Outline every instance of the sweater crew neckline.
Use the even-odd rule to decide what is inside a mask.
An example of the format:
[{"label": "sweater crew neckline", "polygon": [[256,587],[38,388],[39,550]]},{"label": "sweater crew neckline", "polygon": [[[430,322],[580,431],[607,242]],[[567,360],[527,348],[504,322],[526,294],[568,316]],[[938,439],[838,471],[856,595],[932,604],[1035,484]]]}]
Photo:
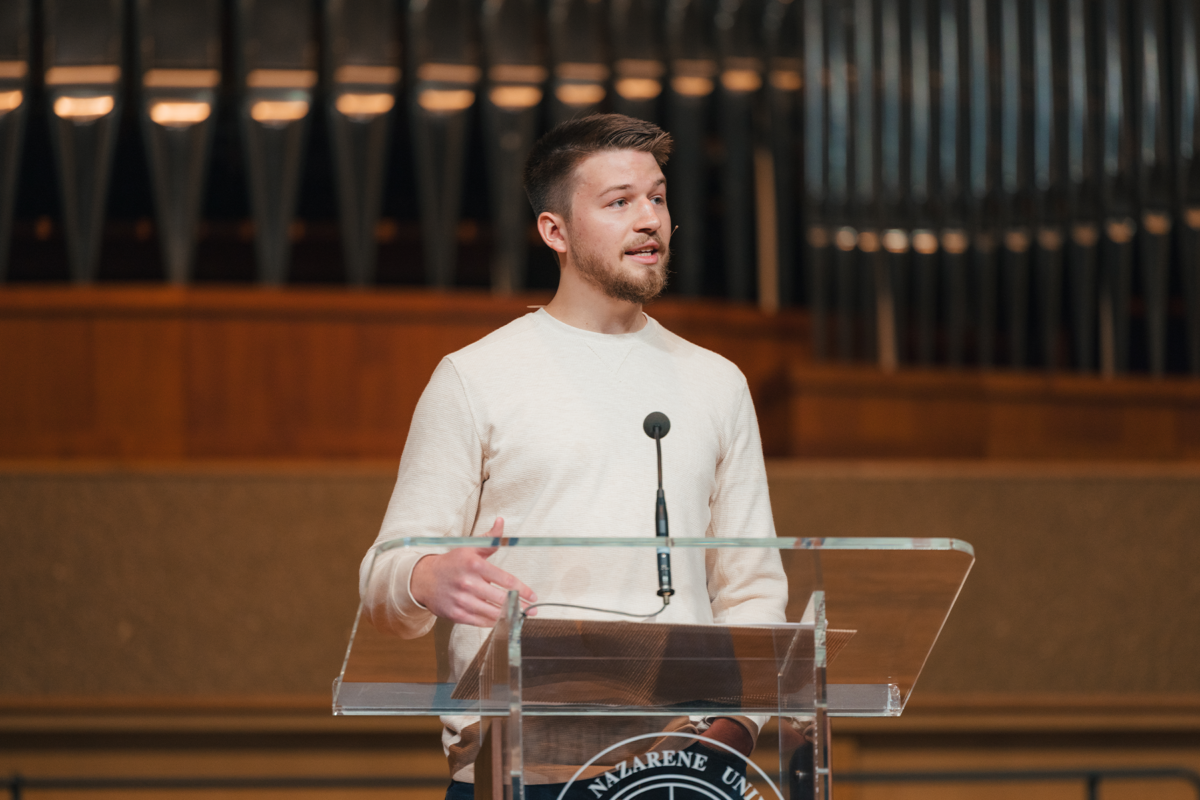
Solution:
[{"label": "sweater crew neckline", "polygon": [[558,331],[583,338],[591,342],[610,344],[631,343],[648,340],[653,337],[658,324],[655,320],[643,311],[646,323],[641,330],[628,333],[611,334],[588,330],[571,325],[556,318],[542,307],[532,314],[535,319]]}]

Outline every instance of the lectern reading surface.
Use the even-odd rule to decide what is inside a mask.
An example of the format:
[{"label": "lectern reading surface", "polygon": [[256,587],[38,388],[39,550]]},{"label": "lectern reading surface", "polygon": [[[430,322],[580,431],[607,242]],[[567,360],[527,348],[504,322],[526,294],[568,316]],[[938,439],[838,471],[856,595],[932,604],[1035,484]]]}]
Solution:
[{"label": "lectern reading surface", "polygon": [[[441,715],[460,735],[452,755],[473,759],[454,777],[475,782],[477,799],[523,800],[526,786],[563,783],[562,799],[631,800],[635,796],[684,800],[684,794],[718,800],[830,797],[829,716],[899,716],[974,560],[969,544],[949,539],[776,539],[667,539],[677,570],[699,569],[701,576],[751,558],[778,571],[777,594],[744,614],[734,604],[717,623],[688,618],[711,599],[682,596],[707,589],[685,583],[665,611],[648,619],[552,604],[572,604],[571,596],[543,596],[536,616],[525,616],[512,592],[504,614],[491,632],[437,623],[427,634],[409,639],[374,628],[360,610],[342,669],[334,684],[334,714]],[[623,598],[614,611],[647,615],[662,605],[656,594],[655,551],[665,540],[528,538],[487,541],[473,538],[401,539],[381,545],[380,553],[402,547],[424,552],[488,545],[519,549],[508,556],[567,563],[581,593],[614,570],[646,572],[645,596]],[[698,735],[716,717],[731,717],[758,734],[751,760]]]}]

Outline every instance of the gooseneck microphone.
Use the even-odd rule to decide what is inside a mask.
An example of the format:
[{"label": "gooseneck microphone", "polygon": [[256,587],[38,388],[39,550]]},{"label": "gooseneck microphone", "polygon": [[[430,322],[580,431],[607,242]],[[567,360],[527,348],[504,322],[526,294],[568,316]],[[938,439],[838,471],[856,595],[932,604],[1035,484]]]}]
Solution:
[{"label": "gooseneck microphone", "polygon": [[[644,419],[643,430],[647,435],[655,440],[657,456],[658,486],[655,511],[655,526],[656,536],[665,538],[669,536],[665,497],[662,484],[662,462],[661,439],[670,431],[670,422],[666,415],[660,412],[652,412]],[[664,605],[669,604],[669,597],[675,593],[672,587],[669,548],[660,546],[657,550],[657,559],[660,590],[656,593],[663,598]]]},{"label": "gooseneck microphone", "polygon": [[[657,549],[657,559],[660,589],[657,593],[662,599],[662,606],[652,613],[646,614],[638,614],[620,610],[599,608],[568,603],[545,602],[528,605],[522,612],[522,618],[526,617],[533,609],[544,607],[568,608],[610,614],[614,614],[644,620],[652,619],[664,612],[674,591],[671,584],[671,573],[669,548],[660,545]],[[670,431],[670,420],[660,412],[653,412],[646,417],[643,427],[646,434],[655,440],[658,459],[658,487],[655,519],[656,535],[665,539],[669,535],[665,500],[662,484],[662,462],[661,439]]]}]

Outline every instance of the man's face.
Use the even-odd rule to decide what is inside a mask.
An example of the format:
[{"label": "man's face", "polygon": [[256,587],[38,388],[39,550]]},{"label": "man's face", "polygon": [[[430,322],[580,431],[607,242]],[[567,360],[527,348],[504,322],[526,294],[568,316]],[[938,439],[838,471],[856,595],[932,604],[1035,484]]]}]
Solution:
[{"label": "man's face", "polygon": [[575,171],[569,216],[565,224],[569,257],[581,276],[613,298],[634,303],[645,303],[659,295],[666,284],[670,227],[670,217],[666,202],[666,186],[662,171],[651,154],[632,150],[613,150],[593,154],[580,163]]}]

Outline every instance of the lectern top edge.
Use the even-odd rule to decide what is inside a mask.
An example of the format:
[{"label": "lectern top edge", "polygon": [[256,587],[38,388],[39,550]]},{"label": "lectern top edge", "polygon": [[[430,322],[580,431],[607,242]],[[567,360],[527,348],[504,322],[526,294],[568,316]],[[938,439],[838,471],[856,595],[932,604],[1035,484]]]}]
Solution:
[{"label": "lectern top edge", "polygon": [[442,548],[499,546],[504,547],[628,547],[651,549],[665,545],[682,549],[693,548],[806,550],[901,551],[957,551],[974,558],[974,549],[970,543],[953,538],[853,537],[800,538],[796,537],[753,538],[736,538],[672,537],[665,539],[653,537],[525,537],[516,536],[490,539],[479,537],[399,537],[377,546],[377,551],[382,552],[405,547],[437,547]]}]

